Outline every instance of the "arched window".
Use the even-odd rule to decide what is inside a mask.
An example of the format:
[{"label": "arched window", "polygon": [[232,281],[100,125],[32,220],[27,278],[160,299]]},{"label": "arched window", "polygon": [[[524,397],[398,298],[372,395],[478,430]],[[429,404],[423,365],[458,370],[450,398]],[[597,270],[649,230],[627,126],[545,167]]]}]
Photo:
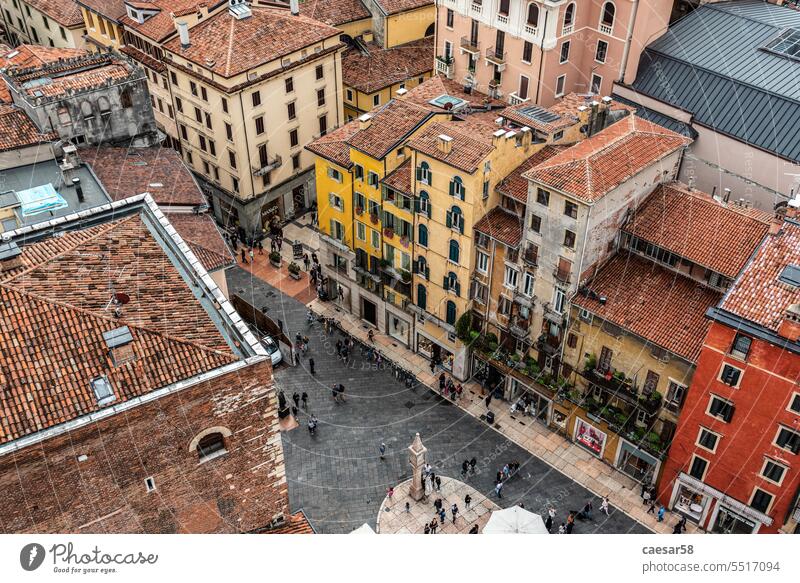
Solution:
[{"label": "arched window", "polygon": [[98,100],[98,105],[101,115],[106,115],[110,113],[111,109],[109,101],[107,97],[101,96]]},{"label": "arched window", "polygon": [[417,175],[417,180],[427,185],[431,185],[431,173],[430,168],[428,162],[421,162],[416,171]]},{"label": "arched window", "polygon": [[451,239],[449,243],[449,258],[453,263],[459,263],[460,249],[458,241]]},{"label": "arched window", "polygon": [[425,37],[434,35],[435,31],[435,24],[431,23],[427,28],[425,32]]},{"label": "arched window", "polygon": [[431,210],[430,197],[426,191],[422,190],[419,195],[417,212],[426,215],[429,219],[431,216]]},{"label": "arched window", "polygon": [[94,115],[91,104],[87,101],[83,101],[81,104],[81,111],[84,119],[91,119]]},{"label": "arched window", "polygon": [[426,259],[423,257],[419,257],[417,260],[417,273],[422,276],[427,278],[429,272],[428,271]]},{"label": "arched window", "polygon": [[449,299],[446,304],[446,322],[451,325],[455,325],[456,319],[456,306],[454,302]]},{"label": "arched window", "polygon": [[417,306],[422,309],[426,309],[427,298],[427,294],[426,289],[422,284],[418,284],[417,293]]},{"label": "arched window", "polygon": [[463,214],[458,206],[454,205],[448,212],[446,217],[446,221],[447,227],[456,229],[463,234],[464,230],[464,218]]},{"label": "arched window", "polygon": [[444,277],[443,284],[443,288],[447,291],[451,291],[460,297],[460,284],[457,277],[457,274],[451,271]]},{"label": "arched window", "polygon": [[428,230],[426,226],[421,223],[418,227],[418,244],[427,247],[428,245]]},{"label": "arched window", "polygon": [[539,22],[539,7],[533,3],[529,3],[527,11],[527,24],[534,27],[537,27]]},{"label": "arched window", "polygon": [[450,183],[450,190],[449,194],[462,200],[465,200],[465,188],[462,180],[459,176],[455,176]]},{"label": "arched window", "polygon": [[564,17],[564,22],[563,24],[564,28],[571,27],[575,24],[575,18],[576,4],[573,2],[566,7]]},{"label": "arched window", "polygon": [[130,88],[126,87],[120,94],[120,104],[122,108],[128,108],[132,107],[132,100]]},{"label": "arched window", "polygon": [[613,28],[615,17],[615,5],[610,1],[605,3],[602,10],[601,25],[610,29]]},{"label": "arched window", "polygon": [[507,16],[509,15],[510,4],[510,0],[500,0],[499,9],[498,11],[500,15]]}]

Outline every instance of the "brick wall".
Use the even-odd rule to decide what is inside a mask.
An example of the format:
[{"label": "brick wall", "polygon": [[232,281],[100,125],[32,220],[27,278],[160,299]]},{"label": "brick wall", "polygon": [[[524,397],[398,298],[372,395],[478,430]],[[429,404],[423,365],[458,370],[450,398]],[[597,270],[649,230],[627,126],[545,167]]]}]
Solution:
[{"label": "brick wall", "polygon": [[[270,364],[267,360],[134,408],[89,425],[0,457],[0,532],[24,532],[188,532],[209,533],[248,531],[267,525],[278,512],[288,516],[288,496]],[[223,426],[232,432],[226,440],[227,454],[199,464],[197,452],[188,450],[192,439],[205,428]],[[144,479],[153,476],[157,490],[148,493]],[[89,456],[84,462],[77,461],[81,455]]]}]

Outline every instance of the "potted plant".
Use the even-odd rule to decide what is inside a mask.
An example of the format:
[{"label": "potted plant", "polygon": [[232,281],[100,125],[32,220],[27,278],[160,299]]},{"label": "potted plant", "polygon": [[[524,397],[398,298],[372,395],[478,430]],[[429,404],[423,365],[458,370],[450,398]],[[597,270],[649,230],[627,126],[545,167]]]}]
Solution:
[{"label": "potted plant", "polygon": [[279,252],[277,251],[272,251],[269,255],[269,259],[271,264],[275,267],[280,267],[281,263],[281,256]]},{"label": "potted plant", "polygon": [[379,220],[378,214],[376,213],[371,213],[370,216],[370,220],[372,224],[377,224]]},{"label": "potted plant", "polygon": [[408,271],[406,270],[402,270],[400,276],[401,274],[401,279],[404,283],[408,283],[410,282],[412,278],[412,274]]},{"label": "potted plant", "polygon": [[289,276],[298,281],[301,277],[300,273],[301,271],[300,267],[296,262],[291,262],[288,267]]},{"label": "potted plant", "polygon": [[386,227],[384,230],[384,236],[388,239],[392,239],[394,236],[394,231],[391,227]]},{"label": "potted plant", "polygon": [[359,206],[358,206],[354,208],[356,215],[360,215],[363,214],[363,208]]},{"label": "potted plant", "polygon": [[592,354],[590,354],[590,356],[586,359],[585,366],[585,370],[588,372],[595,370],[597,362],[596,355]]},{"label": "potted plant", "polygon": [[405,236],[404,236],[400,238],[400,242],[403,247],[408,248],[410,241],[409,237]]}]

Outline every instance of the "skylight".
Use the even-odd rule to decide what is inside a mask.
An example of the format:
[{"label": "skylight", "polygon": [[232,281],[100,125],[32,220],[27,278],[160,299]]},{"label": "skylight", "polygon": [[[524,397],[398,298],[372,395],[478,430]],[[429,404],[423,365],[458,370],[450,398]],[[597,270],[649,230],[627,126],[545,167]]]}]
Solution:
[{"label": "skylight", "polygon": [[773,39],[766,44],[763,48],[773,53],[795,60],[800,60],[800,29],[786,29]]}]

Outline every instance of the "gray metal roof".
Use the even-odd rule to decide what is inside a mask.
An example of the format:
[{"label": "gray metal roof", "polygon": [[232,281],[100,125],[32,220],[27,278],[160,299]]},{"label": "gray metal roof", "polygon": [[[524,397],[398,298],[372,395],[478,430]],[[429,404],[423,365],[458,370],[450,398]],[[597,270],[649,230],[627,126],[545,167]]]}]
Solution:
[{"label": "gray metal roof", "polygon": [[696,139],[698,134],[689,124],[675,119],[652,109],[648,108],[616,94],[612,94],[612,98],[618,102],[634,107],[636,115],[651,122],[692,139]]},{"label": "gray metal roof", "polygon": [[791,160],[800,160],[800,62],[765,50],[763,46],[787,28],[800,28],[800,12],[758,0],[736,0],[703,5],[673,25],[668,32],[645,49],[633,87],[638,92],[693,113],[696,122]]}]

